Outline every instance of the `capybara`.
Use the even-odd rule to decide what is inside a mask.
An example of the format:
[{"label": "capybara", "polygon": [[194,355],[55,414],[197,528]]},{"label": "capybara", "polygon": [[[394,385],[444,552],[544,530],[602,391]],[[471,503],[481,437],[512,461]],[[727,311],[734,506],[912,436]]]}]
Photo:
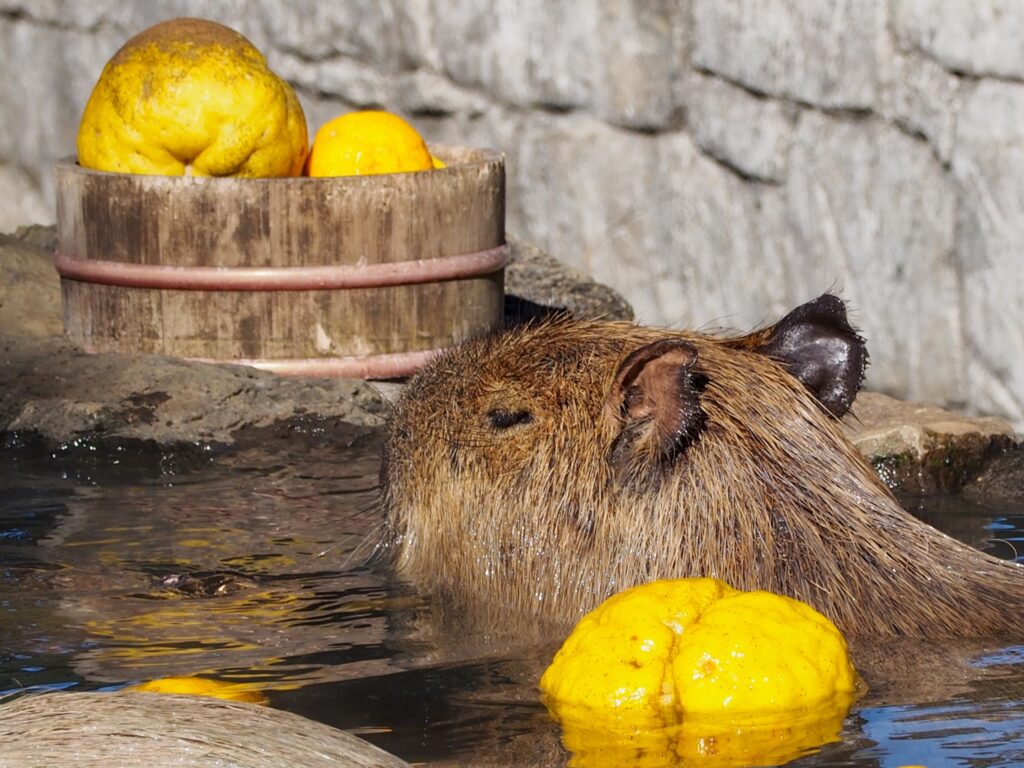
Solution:
[{"label": "capybara", "polygon": [[400,768],[409,764],[357,737],[291,713],[252,704],[193,696],[129,692],[92,693],[82,692],[23,696],[0,705],[0,768],[209,768],[215,765],[236,768],[277,768],[297,766],[304,768]]},{"label": "capybara", "polygon": [[717,336],[598,321],[549,320],[467,343],[441,356],[413,379],[397,405],[387,436],[382,472],[391,551],[399,573],[469,609],[571,622],[613,592],[659,577],[716,576],[741,589],[764,589],[802,599],[830,617],[847,633],[864,636],[1024,636],[1024,567],[990,557],[952,539],[907,514],[840,430],[837,419],[848,410],[861,384],[867,359],[863,339],[850,327],[842,301],[828,293],[792,311],[776,324],[743,336]]}]

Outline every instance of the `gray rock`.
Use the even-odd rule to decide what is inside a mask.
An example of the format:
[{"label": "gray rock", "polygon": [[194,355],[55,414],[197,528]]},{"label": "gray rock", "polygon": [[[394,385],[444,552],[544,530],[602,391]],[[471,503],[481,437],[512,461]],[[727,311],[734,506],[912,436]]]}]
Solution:
[{"label": "gray rock", "polygon": [[521,106],[536,105],[563,110],[582,107],[590,101],[594,14],[580,12],[575,4],[551,3],[540,0],[498,0],[485,4],[472,0],[435,0],[432,5],[437,45],[443,71],[458,85],[482,90],[497,100]]},{"label": "gray rock", "polygon": [[825,4],[817,0],[693,0],[694,30],[693,65],[699,69],[721,76],[756,92],[774,95],[827,108],[866,109],[873,105],[876,85],[875,33],[879,0],[842,0]]},{"label": "gray rock", "polygon": [[999,418],[971,418],[930,405],[897,400],[878,393],[864,392],[859,395],[849,416],[845,419],[844,428],[848,436],[866,458],[870,460],[889,484],[908,492],[956,491],[981,471],[992,458],[1014,445],[1014,433],[1010,424]]},{"label": "gray rock", "polygon": [[753,180],[778,183],[784,179],[794,120],[794,110],[783,103],[757,96],[717,78],[696,74],[688,80],[686,92],[687,124],[695,142],[702,150],[739,173]]},{"label": "gray rock", "polygon": [[[63,332],[60,286],[59,278],[53,264],[52,253],[39,246],[8,235],[0,235],[0,332],[33,338],[57,336]],[[26,235],[35,238],[37,233],[29,230]]]},{"label": "gray rock", "polygon": [[95,2],[82,3],[71,0],[0,0],[0,12],[16,15],[51,24],[59,24],[66,27],[74,27],[84,30],[91,30],[114,17],[125,4],[112,0],[95,0]]},{"label": "gray rock", "polygon": [[564,312],[576,318],[598,318],[612,320],[632,320],[633,313],[627,302],[613,290],[593,280],[585,274],[567,268],[536,246],[508,235],[513,258],[505,271],[506,323],[510,324],[550,314]]},{"label": "gray rock", "polygon": [[[483,115],[489,107],[488,100],[476,92],[460,88],[447,79],[430,71],[420,69],[403,75],[398,79],[395,89],[395,102],[404,114],[420,114],[465,115],[471,117]],[[466,142],[463,137],[460,143]]]},{"label": "gray rock", "polygon": [[966,386],[965,401],[978,411],[1006,414],[1019,421],[1024,413],[1024,358],[1019,354],[1024,347],[1024,262],[1021,258],[1021,244],[1024,240],[1024,198],[1020,192],[1024,170],[1024,85],[982,80],[966,98],[958,123],[957,140],[951,165],[961,191],[957,232],[956,259],[963,291],[963,336],[970,353],[970,364],[965,368]]},{"label": "gray rock", "polygon": [[425,57],[424,45],[430,43],[422,37],[423,20],[429,15],[428,0],[350,0],[344,3],[326,3],[315,0],[293,0],[283,3],[272,0],[259,0],[259,12],[269,48],[309,62],[335,62],[340,59],[350,59],[386,73],[393,73],[423,64]]},{"label": "gray rock", "polygon": [[[0,70],[8,74],[0,80],[0,105],[4,105],[4,119],[0,121],[0,158],[13,160],[31,181],[32,189],[25,192],[37,195],[52,205],[53,195],[52,166],[57,157],[74,154],[80,116],[104,61],[117,50],[123,40],[120,36],[102,32],[91,33],[69,28],[55,28],[0,20]],[[40,220],[55,220],[52,211]],[[32,223],[36,220],[22,220],[15,224]]]},{"label": "gray rock", "polygon": [[[788,258],[790,251],[774,225],[780,224],[782,189],[748,184],[732,170],[702,154],[688,135],[681,133],[659,139],[655,166],[673,171],[657,176],[652,192],[654,201],[652,213],[659,226],[660,242],[640,255],[650,276],[646,296],[627,295],[640,317],[653,324],[666,317],[676,327],[712,330],[744,330],[776,320],[790,308],[782,289],[793,281]],[[651,312],[651,295],[656,303]]]},{"label": "gray rock", "polygon": [[523,3],[509,0],[483,5],[472,0],[434,4],[434,27],[442,71],[461,87],[483,91],[497,101],[518,106],[563,110],[587,109],[612,124],[647,130],[671,127],[675,112],[671,85],[685,64],[679,31],[685,22],[680,6],[667,0],[614,0],[596,5],[591,13],[581,5],[537,2]]},{"label": "gray rock", "polygon": [[685,5],[667,0],[607,0],[598,4],[598,15],[593,32],[595,36],[588,51],[591,60],[588,65],[593,72],[592,98],[594,112],[613,125],[644,130],[664,130],[675,126],[673,84],[688,67],[687,54],[681,34],[688,25],[684,13]]},{"label": "gray rock", "polygon": [[45,199],[39,184],[30,177],[22,167],[0,162],[0,198],[4,203],[0,208],[0,232],[11,231],[26,221],[45,222],[54,220],[54,213],[51,206]]},{"label": "gray rock", "polygon": [[289,379],[242,366],[209,365],[156,356],[102,354],[89,356],[59,336],[32,340],[8,335],[0,336],[0,432],[28,432],[60,445],[79,439],[143,440],[165,445],[196,443],[231,444],[240,433],[313,414],[322,419],[334,419],[366,427],[381,425],[385,408],[379,396],[364,382],[341,379]]},{"label": "gray rock", "polygon": [[970,2],[959,0],[894,0],[894,24],[897,35],[909,46],[923,51],[948,69],[976,76],[1024,77],[1024,47],[1020,44],[1024,36],[1024,6],[1016,0],[977,0]]},{"label": "gray rock", "polygon": [[995,508],[999,512],[1014,508],[1019,509],[1024,508],[1024,447],[1017,450],[1007,452],[995,458],[987,464],[983,471],[963,488],[963,495]]},{"label": "gray rock", "polygon": [[24,244],[47,251],[51,254],[56,251],[58,244],[57,230],[55,225],[34,224],[20,227],[14,232],[14,238]]},{"label": "gray rock", "polygon": [[[287,55],[281,55],[275,58],[274,70],[282,77],[294,84],[296,88],[344,102],[348,107],[340,110],[335,103],[329,111],[329,119],[352,108],[373,108],[392,101],[393,79],[386,76],[372,66],[357,59],[342,57],[311,63],[301,58]],[[312,137],[323,120],[312,120],[308,111],[306,115]]]},{"label": "gray rock", "polygon": [[855,322],[865,333],[873,360],[883,363],[869,369],[869,387],[900,396],[912,396],[929,401],[963,400],[965,392],[963,377],[966,361],[958,312],[960,292],[952,262],[955,242],[956,189],[926,145],[877,120],[850,123],[807,112],[801,119],[791,157],[786,206],[795,231],[796,246],[805,259],[805,267],[792,275],[798,292],[810,296],[831,286],[839,288],[854,310]]},{"label": "gray rock", "polygon": [[573,268],[591,275],[599,282],[614,281],[632,295],[643,294],[653,278],[645,269],[643,252],[653,250],[653,233],[649,225],[670,201],[655,200],[656,140],[609,127],[601,121],[576,115],[548,116],[521,122],[520,131],[513,137],[508,167],[510,194],[517,198],[510,206],[510,227],[534,233],[530,238]]},{"label": "gray rock", "polygon": [[[962,81],[932,60],[913,52],[902,52],[893,47],[886,52],[890,66],[879,72],[880,81],[878,110],[882,116],[911,132],[925,137],[943,163],[949,163],[954,143],[957,119],[962,101]],[[883,36],[881,44],[886,45],[889,39]]]},{"label": "gray rock", "polygon": [[[570,115],[527,122],[514,140],[517,163],[512,177],[522,192],[515,218],[549,250],[569,265],[621,290],[642,322],[695,328],[721,324],[743,327],[770,321],[789,308],[786,296],[774,291],[789,280],[787,259],[792,253],[771,227],[781,222],[781,191],[749,186],[736,173],[704,155],[684,131],[648,136],[617,130],[595,120]],[[527,189],[527,180],[540,178],[544,181]],[[599,153],[587,151],[592,145],[603,148]]]}]

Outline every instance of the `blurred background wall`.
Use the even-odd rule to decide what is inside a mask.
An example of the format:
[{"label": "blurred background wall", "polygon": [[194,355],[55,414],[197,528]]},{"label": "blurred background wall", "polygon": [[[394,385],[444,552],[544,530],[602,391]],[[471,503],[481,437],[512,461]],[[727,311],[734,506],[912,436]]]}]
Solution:
[{"label": "blurred background wall", "polygon": [[869,386],[893,394],[1002,414],[1024,429],[1024,2],[1016,0],[239,0],[0,0],[0,232],[28,222],[53,222],[51,163],[73,152],[80,113],[103,64],[130,35],[160,20],[184,14],[216,19],[241,31],[265,52],[273,68],[296,85],[312,131],[339,112],[378,105],[409,117],[430,140],[495,147],[508,154],[508,229],[621,290],[644,322],[708,328],[755,326],[828,289],[841,291],[868,339],[872,359]]}]

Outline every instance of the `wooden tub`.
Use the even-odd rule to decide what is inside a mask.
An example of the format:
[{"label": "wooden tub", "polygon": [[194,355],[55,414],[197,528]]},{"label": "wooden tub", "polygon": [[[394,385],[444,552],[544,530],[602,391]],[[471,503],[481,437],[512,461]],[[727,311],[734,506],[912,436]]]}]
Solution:
[{"label": "wooden tub", "polygon": [[66,160],[57,166],[58,253],[55,265],[61,274],[65,330],[85,350],[154,353],[256,366],[285,374],[389,378],[410,375],[436,351],[501,326],[503,315],[503,269],[509,257],[504,234],[504,162],[497,152],[437,146],[433,150],[449,167],[429,172],[352,177],[250,179],[149,176],[96,172]]}]

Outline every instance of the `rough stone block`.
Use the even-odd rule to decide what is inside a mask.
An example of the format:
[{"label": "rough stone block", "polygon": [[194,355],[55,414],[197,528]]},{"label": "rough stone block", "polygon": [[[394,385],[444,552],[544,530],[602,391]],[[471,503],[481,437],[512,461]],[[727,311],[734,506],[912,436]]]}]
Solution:
[{"label": "rough stone block", "polygon": [[0,12],[26,17],[51,24],[60,24],[66,27],[73,27],[83,30],[95,29],[100,23],[107,23],[117,18],[117,13],[124,13],[123,8],[126,4],[112,0],[96,0],[92,2],[84,3],[71,0],[0,0]]},{"label": "rough stone block", "polygon": [[639,315],[651,322],[667,322],[677,327],[706,329],[745,330],[778,318],[786,310],[785,285],[791,281],[786,260],[790,255],[775,225],[783,223],[770,215],[781,210],[774,204],[782,198],[780,189],[748,184],[737,174],[701,152],[687,133],[665,135],[659,139],[656,166],[661,171],[653,183],[649,226],[655,229],[660,241],[637,255],[638,267],[649,275],[645,282],[646,298],[626,293]]},{"label": "rough stone block", "polygon": [[459,85],[483,90],[499,101],[525,106],[536,105],[563,110],[578,108],[588,103],[591,91],[590,73],[594,14],[580,13],[577,5],[536,0],[499,0],[485,5],[473,0],[435,0],[433,7],[436,41],[444,72]]},{"label": "rough stone block", "polygon": [[840,0],[834,3],[815,0],[694,0],[693,63],[695,67],[717,74],[757,92],[775,95],[827,108],[868,109],[874,102],[876,79],[875,36],[879,0]]},{"label": "rough stone block", "polygon": [[906,46],[921,50],[948,69],[976,76],[1024,77],[1024,47],[1020,44],[1024,36],[1024,4],[1016,0],[894,0],[894,26],[897,36]]},{"label": "rough stone block", "polygon": [[[460,115],[475,117],[483,115],[490,106],[488,100],[476,92],[458,87],[449,80],[428,70],[419,69],[403,75],[398,80],[395,87],[394,101],[400,110],[407,114],[437,115],[441,116]],[[457,143],[465,144],[465,139],[459,139]]]},{"label": "rough stone block", "polygon": [[387,73],[393,73],[423,64],[428,58],[429,37],[423,33],[429,29],[429,0],[349,0],[343,3],[327,3],[316,0],[262,0],[259,4],[262,25],[271,48],[312,63],[340,58],[356,60]]},{"label": "rough stone block", "polygon": [[904,491],[922,493],[941,491],[954,492],[979,473],[989,460],[1014,444],[1014,433],[1010,424],[999,418],[971,418],[930,405],[897,400],[878,393],[865,392],[858,395],[851,413],[843,422],[847,435],[866,458],[873,463],[887,483]]},{"label": "rough stone block", "polygon": [[0,235],[0,328],[5,333],[31,337],[45,337],[63,334],[61,307],[60,281],[53,264],[52,254],[41,248],[9,235]]},{"label": "rough stone block", "polygon": [[52,164],[57,157],[74,154],[78,127],[82,111],[105,61],[118,49],[120,42],[100,34],[91,34],[71,29],[54,30],[33,25],[0,20],[0,71],[7,73],[0,80],[0,104],[6,105],[3,118],[0,122],[0,158],[12,158],[27,171],[46,199],[52,199]]},{"label": "rough stone block", "polygon": [[[281,55],[276,58],[275,71],[298,88],[347,104],[353,108],[374,107],[388,104],[392,99],[393,81],[373,67],[355,59],[338,57],[313,64],[288,55]],[[319,126],[306,114],[311,136]],[[332,112],[332,117],[347,110],[337,105]]]},{"label": "rough stone block", "polygon": [[955,136],[957,118],[962,100],[962,81],[932,60],[918,54],[889,49],[888,64],[879,74],[880,79],[878,112],[884,117],[925,138],[941,161],[948,163],[951,157]]},{"label": "rough stone block", "polygon": [[46,200],[39,184],[35,181],[20,167],[0,162],[0,200],[6,201],[0,208],[0,232],[9,232],[28,222],[48,223],[54,221],[55,217],[52,205]]},{"label": "rough stone block", "polygon": [[779,233],[786,231],[782,189],[748,185],[736,173],[704,155],[684,131],[650,136],[613,129],[600,122],[575,116],[549,117],[543,120],[524,120],[521,129],[510,136],[510,228],[531,232],[531,237],[568,264],[620,289],[642,322],[695,327],[726,325],[741,328],[768,321],[790,308],[786,290],[794,250]]},{"label": "rough stone block", "polygon": [[686,91],[687,125],[697,145],[704,151],[744,176],[757,181],[782,182],[786,171],[787,157],[794,120],[793,110],[783,103],[757,96],[717,78],[696,74],[689,79]]},{"label": "rough stone block", "polygon": [[916,397],[941,403],[964,398],[963,372],[966,358],[962,343],[959,288],[953,263],[955,238],[956,188],[927,146],[877,119],[849,122],[806,112],[799,124],[790,158],[790,170],[786,186],[788,214],[794,230],[795,247],[802,256],[803,267],[791,274],[798,291],[811,296],[830,286],[840,289],[852,306],[856,324],[865,332],[872,358],[883,363],[868,370],[870,387],[903,397],[912,391]]},{"label": "rough stone block", "polygon": [[598,36],[589,50],[594,108],[597,114],[614,125],[645,130],[658,130],[672,127],[675,115],[673,82],[681,78],[688,66],[679,31],[685,23],[681,4],[667,0],[611,0],[600,4],[595,30]]},{"label": "rough stone block", "polygon": [[631,320],[633,316],[632,308],[615,291],[580,272],[568,268],[536,246],[509,235],[508,242],[513,256],[505,272],[506,310],[506,324],[529,321],[538,318],[565,312],[576,318],[597,318],[609,320]]},{"label": "rough stone block", "polygon": [[1021,257],[1021,245],[1024,241],[1024,197],[1020,191],[1024,172],[1024,85],[982,80],[967,97],[960,117],[952,163],[953,173],[961,191],[956,249],[956,260],[962,282],[965,342],[970,352],[970,364],[966,367],[967,391],[965,401],[980,412],[998,413],[1019,421],[1024,413],[1024,359],[1019,352],[1024,348],[1024,261]]}]

